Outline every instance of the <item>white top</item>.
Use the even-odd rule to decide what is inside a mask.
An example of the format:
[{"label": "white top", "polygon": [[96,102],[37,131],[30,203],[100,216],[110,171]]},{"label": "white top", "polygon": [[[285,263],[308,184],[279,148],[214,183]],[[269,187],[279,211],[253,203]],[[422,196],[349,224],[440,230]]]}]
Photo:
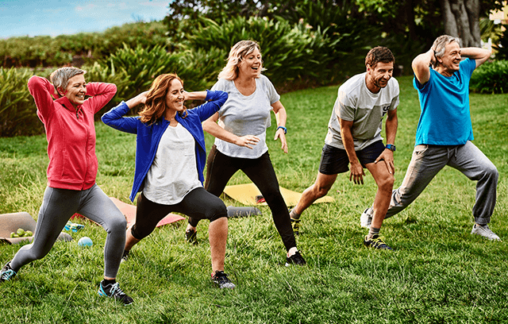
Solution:
[{"label": "white top", "polygon": [[338,91],[338,97],[335,103],[329,123],[325,143],[340,149],[345,149],[340,132],[340,125],[337,116],[344,120],[354,122],[351,130],[354,141],[355,151],[361,150],[375,142],[381,140],[382,120],[388,111],[396,109],[399,103],[399,86],[397,80],[392,77],[385,88],[381,88],[378,93],[372,93],[367,87],[365,81],[366,72],[354,76],[341,85]]},{"label": "white top", "polygon": [[146,198],[155,203],[167,205],[174,205],[180,203],[187,194],[194,189],[202,186],[198,176],[195,151],[195,141],[191,133],[187,130],[179,123],[176,127],[168,127],[161,138],[154,161],[147,174],[143,191]]},{"label": "white top", "polygon": [[273,85],[266,76],[260,74],[260,77],[255,79],[256,85],[256,89],[254,93],[248,96],[241,94],[233,82],[221,78],[212,88],[212,90],[220,90],[228,93],[228,99],[219,111],[219,125],[228,131],[238,136],[253,135],[259,137],[260,141],[250,149],[246,147],[242,147],[216,138],[215,143],[218,151],[230,157],[254,159],[258,158],[268,150],[266,143],[266,129],[271,125],[270,113],[272,109],[271,105],[280,100],[280,96],[276,91]]}]

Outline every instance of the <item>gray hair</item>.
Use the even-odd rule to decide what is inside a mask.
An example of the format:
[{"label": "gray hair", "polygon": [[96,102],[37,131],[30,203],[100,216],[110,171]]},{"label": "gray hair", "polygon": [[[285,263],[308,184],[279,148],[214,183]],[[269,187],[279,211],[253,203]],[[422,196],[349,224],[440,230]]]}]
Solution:
[{"label": "gray hair", "polygon": [[249,40],[243,40],[236,43],[231,49],[227,60],[227,64],[219,74],[218,79],[234,80],[238,75],[238,64],[241,62],[242,58],[253,52],[257,48],[261,52],[260,46],[257,42]]},{"label": "gray hair", "polygon": [[86,73],[86,71],[73,67],[65,67],[55,70],[50,76],[50,80],[51,82],[54,86],[56,88],[66,89],[68,84],[69,79],[77,75],[84,74]]},{"label": "gray hair", "polygon": [[433,66],[433,68],[435,68],[440,64],[437,60],[438,56],[440,59],[444,54],[446,45],[449,44],[454,41],[461,45],[461,40],[460,38],[447,35],[442,35],[442,36],[437,37],[432,46],[432,48],[435,48],[434,53],[436,57],[436,62]]}]

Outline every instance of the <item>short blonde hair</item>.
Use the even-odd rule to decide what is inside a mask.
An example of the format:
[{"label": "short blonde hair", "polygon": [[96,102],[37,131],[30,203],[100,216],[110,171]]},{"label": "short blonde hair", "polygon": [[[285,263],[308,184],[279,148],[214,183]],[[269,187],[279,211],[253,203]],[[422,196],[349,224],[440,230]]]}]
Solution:
[{"label": "short blonde hair", "polygon": [[253,52],[257,48],[261,52],[260,46],[257,42],[250,40],[242,40],[235,44],[231,49],[227,60],[227,64],[219,74],[217,79],[235,80],[238,76],[238,64],[241,62],[242,58]]},{"label": "short blonde hair", "polygon": [[69,79],[77,75],[84,74],[87,72],[78,68],[72,67],[64,67],[58,69],[51,73],[50,78],[51,83],[53,84],[56,89],[60,88],[65,90],[67,87]]}]

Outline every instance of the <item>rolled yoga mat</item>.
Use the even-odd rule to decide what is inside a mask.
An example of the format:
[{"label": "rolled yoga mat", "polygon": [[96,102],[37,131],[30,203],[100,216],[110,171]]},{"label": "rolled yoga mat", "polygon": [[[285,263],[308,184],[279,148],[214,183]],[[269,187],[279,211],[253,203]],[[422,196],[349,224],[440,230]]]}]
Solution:
[{"label": "rolled yoga mat", "polygon": [[240,207],[228,206],[227,209],[228,213],[228,217],[245,217],[258,215],[262,215],[261,211],[257,208],[253,207]]}]

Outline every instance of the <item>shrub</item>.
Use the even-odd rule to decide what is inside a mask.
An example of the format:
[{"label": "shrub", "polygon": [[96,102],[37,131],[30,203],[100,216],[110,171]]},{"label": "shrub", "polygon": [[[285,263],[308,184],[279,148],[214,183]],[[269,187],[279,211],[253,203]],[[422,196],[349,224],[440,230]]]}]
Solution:
[{"label": "shrub", "polygon": [[56,37],[45,36],[25,37],[14,37],[0,41],[0,52],[1,66],[6,67],[17,66],[15,67],[28,66],[32,67],[41,66],[61,66],[71,64],[74,55],[83,56],[86,60],[91,61],[107,57],[125,44],[131,47],[142,46],[146,48],[157,46],[165,47],[168,41],[164,24],[160,22],[137,22],[116,27],[112,27],[101,33],[80,33],[72,35],[60,35]]},{"label": "shrub", "polygon": [[500,61],[488,62],[482,65],[473,73],[470,83],[470,87],[472,91],[483,93],[508,93],[508,61],[504,60]]},{"label": "shrub", "polygon": [[[224,54],[225,60],[231,47],[240,40],[254,40],[260,43],[266,74],[274,84],[280,84],[288,80],[293,80],[303,76],[316,76],[320,70],[324,68],[331,58],[315,49],[324,46],[326,42],[319,32],[311,32],[303,26],[293,25],[284,20],[269,20],[261,18],[254,18],[246,19],[242,17],[235,17],[230,20],[219,24],[211,20],[202,18],[203,26],[198,26],[193,34],[187,35],[187,46],[192,50],[201,49],[205,51],[210,51],[214,48],[219,48]],[[222,60],[221,68],[226,62]]]},{"label": "shrub", "polygon": [[13,68],[7,69],[0,67],[0,137],[23,135],[34,135],[44,132],[43,125],[37,117],[36,110],[37,110],[32,97],[29,92],[27,86],[28,79],[34,74],[28,69],[17,69]]}]

